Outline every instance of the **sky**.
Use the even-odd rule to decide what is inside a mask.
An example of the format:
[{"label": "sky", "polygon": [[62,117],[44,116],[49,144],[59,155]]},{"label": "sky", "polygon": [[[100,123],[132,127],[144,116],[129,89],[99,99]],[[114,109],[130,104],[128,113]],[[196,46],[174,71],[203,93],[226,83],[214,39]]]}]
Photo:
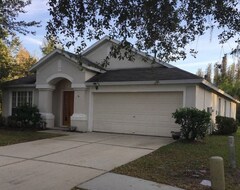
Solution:
[{"label": "sky", "polygon": [[[200,67],[204,72],[209,62],[213,65],[218,62],[220,62],[224,54],[231,52],[231,50],[237,46],[235,42],[236,39],[233,39],[222,45],[218,43],[217,35],[217,31],[213,29],[212,38],[210,32],[206,32],[206,34],[200,37],[185,48],[188,50],[194,47],[198,52],[196,59],[189,54],[185,60],[179,60],[175,62],[169,62],[173,65],[190,72],[195,74]],[[48,11],[48,0],[32,0],[32,4],[28,6],[24,9],[28,12],[19,15],[19,20],[33,21],[31,20],[41,21],[41,27],[37,28],[32,28],[36,33],[36,35],[30,35],[22,36],[24,35],[19,35],[21,41],[23,45],[30,53],[38,58],[42,58],[42,54],[40,48],[46,34],[46,28],[47,22],[50,18]],[[228,58],[228,63],[234,63],[235,58],[229,55]],[[88,43],[88,47],[95,42],[93,41]],[[73,51],[72,49],[67,51]]]}]

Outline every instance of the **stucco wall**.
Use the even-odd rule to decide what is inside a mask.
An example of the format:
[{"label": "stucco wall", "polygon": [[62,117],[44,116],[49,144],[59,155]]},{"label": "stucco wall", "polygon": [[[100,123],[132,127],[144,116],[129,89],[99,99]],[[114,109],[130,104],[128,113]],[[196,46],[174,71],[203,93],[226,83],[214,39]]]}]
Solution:
[{"label": "stucco wall", "polygon": [[186,100],[185,107],[195,107],[196,90],[196,86],[194,85],[192,86],[186,86]]},{"label": "stucco wall", "polygon": [[65,56],[58,55],[49,60],[46,64],[42,65],[37,71],[37,80],[36,84],[39,85],[44,85],[50,83],[56,84],[59,80],[57,79],[65,78],[72,82],[73,85],[77,84],[83,84],[85,81],[85,72],[78,66],[74,63],[64,57]]},{"label": "stucco wall", "polygon": [[[196,89],[196,108],[203,110],[203,109],[207,110],[208,107],[212,107],[213,112],[212,113],[212,118],[215,123],[215,117],[218,115],[236,118],[236,103],[220,95],[213,92],[211,92],[199,86],[197,86]],[[221,101],[220,106],[219,105],[219,100]],[[231,103],[231,107],[230,105]]]},{"label": "stucco wall", "polygon": [[[126,59],[122,60],[117,59],[113,58],[110,58],[109,62],[111,63],[106,67],[109,68],[113,69],[130,68],[141,68],[155,66],[151,64],[153,62],[151,61],[144,61],[142,56],[138,55],[136,55],[134,61],[130,61]],[[111,48],[112,44],[111,42],[105,42],[105,43],[101,45],[101,46],[94,49],[94,51],[88,52],[90,53],[83,55],[85,56],[91,61],[95,63],[100,63],[108,56],[110,51],[110,46]]]},{"label": "stucco wall", "polygon": [[10,100],[11,96],[10,95],[10,91],[6,89],[3,91],[2,100],[2,114],[5,118],[6,117],[10,115]]}]

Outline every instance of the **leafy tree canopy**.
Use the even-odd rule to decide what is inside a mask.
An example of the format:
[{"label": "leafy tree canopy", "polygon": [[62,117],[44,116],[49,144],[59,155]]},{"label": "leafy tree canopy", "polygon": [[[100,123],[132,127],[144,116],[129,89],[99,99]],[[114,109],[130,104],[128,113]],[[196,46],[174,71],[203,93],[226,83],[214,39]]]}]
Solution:
[{"label": "leafy tree canopy", "polygon": [[35,26],[39,26],[40,22],[34,21],[27,22],[22,20],[17,20],[17,16],[18,17],[20,13],[25,13],[24,9],[27,5],[31,4],[31,0],[0,0],[0,39],[4,39],[5,38],[9,35],[13,35],[17,32],[25,35],[30,33],[34,34],[34,32],[29,30],[29,27]]},{"label": "leafy tree canopy", "polygon": [[[119,48],[124,48],[131,52],[131,44],[127,43],[127,39],[135,39],[136,43],[134,44],[137,49],[152,55],[164,61],[172,61],[186,58],[187,53],[185,47],[197,37],[202,35],[208,30],[212,31],[214,28],[221,29],[218,36],[220,44],[240,34],[240,19],[239,0],[170,0],[138,0],[140,1],[131,0],[49,0],[49,10],[52,17],[47,26],[48,36],[55,36],[64,35],[67,40],[63,43],[68,47],[73,45],[78,41],[78,46],[77,53],[81,52],[86,46],[86,40],[100,39],[106,32],[111,38],[122,40]],[[112,47],[111,55],[117,58],[116,53],[122,53]],[[190,53],[194,54],[196,51],[191,48]],[[121,56],[131,58],[125,53]]]},{"label": "leafy tree canopy", "polygon": [[62,49],[64,48],[62,47],[59,39],[56,39],[52,37],[53,38],[45,39],[44,38],[43,44],[40,48],[42,52],[43,55],[46,55],[50,53],[55,49],[57,48]]},{"label": "leafy tree canopy", "polygon": [[10,70],[11,69],[10,64],[11,64],[13,59],[12,58],[10,50],[3,41],[3,40],[0,39],[0,83],[1,81],[1,80],[7,77],[8,77]]},{"label": "leafy tree canopy", "polygon": [[21,44],[18,37],[14,37],[11,41],[7,40],[7,41],[0,39],[0,84],[8,80],[15,79],[25,76],[29,74],[28,71],[31,66],[35,63],[36,63],[37,59],[28,52]]}]

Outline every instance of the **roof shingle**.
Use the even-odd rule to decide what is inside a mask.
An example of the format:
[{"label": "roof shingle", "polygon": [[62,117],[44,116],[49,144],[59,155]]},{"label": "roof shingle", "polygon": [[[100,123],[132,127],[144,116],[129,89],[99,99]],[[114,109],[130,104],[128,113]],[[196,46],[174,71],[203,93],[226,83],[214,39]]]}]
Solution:
[{"label": "roof shingle", "polygon": [[36,80],[36,75],[31,75],[17,79],[13,79],[15,80],[8,81],[3,84],[4,87],[7,86],[23,85],[26,85],[35,84]]},{"label": "roof shingle", "polygon": [[87,81],[88,82],[118,82],[137,81],[149,81],[170,80],[198,79],[202,79],[202,78],[191,73],[182,70],[178,68],[174,68],[156,67],[154,68],[137,68],[131,69],[111,70],[104,72],[106,73],[98,74],[96,75]]}]

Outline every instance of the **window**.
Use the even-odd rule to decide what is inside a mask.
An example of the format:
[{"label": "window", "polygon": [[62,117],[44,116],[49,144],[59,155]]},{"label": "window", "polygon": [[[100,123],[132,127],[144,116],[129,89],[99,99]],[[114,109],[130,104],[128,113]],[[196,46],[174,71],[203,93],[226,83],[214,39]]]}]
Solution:
[{"label": "window", "polygon": [[232,117],[232,106],[230,101],[230,110],[229,114],[230,112],[229,116]]},{"label": "window", "polygon": [[218,115],[221,115],[221,98],[219,98],[218,103]]},{"label": "window", "polygon": [[13,91],[12,94],[12,114],[14,114],[15,110],[18,106],[25,105],[25,104],[32,105],[32,99],[33,99],[32,95],[32,91]]},{"label": "window", "polygon": [[227,106],[227,103],[225,99],[224,106],[224,115],[226,118],[226,112],[227,108],[226,110]]}]

